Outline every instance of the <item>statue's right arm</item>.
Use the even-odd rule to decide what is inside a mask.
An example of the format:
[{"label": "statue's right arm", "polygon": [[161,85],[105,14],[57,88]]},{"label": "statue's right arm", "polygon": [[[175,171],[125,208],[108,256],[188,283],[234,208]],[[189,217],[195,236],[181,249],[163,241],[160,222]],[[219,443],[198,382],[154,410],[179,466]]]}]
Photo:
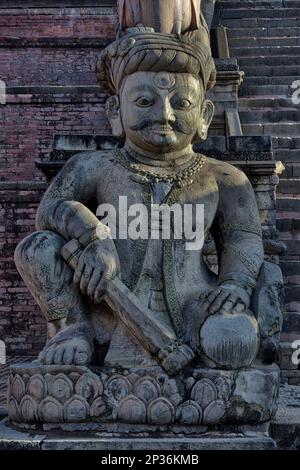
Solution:
[{"label": "statue's right arm", "polygon": [[89,230],[94,229],[100,221],[97,218],[86,206],[87,202],[96,194],[97,186],[103,172],[103,161],[100,154],[97,152],[93,153],[81,153],[71,158],[50,185],[43,198],[38,209],[36,219],[36,226],[37,230],[51,230],[58,233],[67,240],[78,239]]}]

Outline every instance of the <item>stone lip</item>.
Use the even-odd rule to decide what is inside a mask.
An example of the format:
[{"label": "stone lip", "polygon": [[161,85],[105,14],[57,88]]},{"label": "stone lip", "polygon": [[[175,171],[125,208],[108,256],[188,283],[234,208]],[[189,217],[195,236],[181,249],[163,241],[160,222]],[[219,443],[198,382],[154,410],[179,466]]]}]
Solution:
[{"label": "stone lip", "polygon": [[171,430],[175,427],[196,432],[215,426],[225,426],[254,425],[270,421],[276,411],[280,372],[278,367],[274,365],[246,369],[238,371],[228,371],[213,369],[192,368],[172,379],[164,373],[160,367],[156,366],[145,369],[133,369],[123,370],[99,367],[92,368],[71,366],[41,366],[36,361],[30,364],[19,364],[11,367],[9,375],[10,389],[9,393],[8,412],[11,422],[37,426],[44,425],[62,425],[79,423],[88,429],[88,423],[98,423],[103,431],[106,426],[115,423],[121,423],[146,426],[151,430],[153,426],[163,431]]},{"label": "stone lip", "polygon": [[19,431],[10,426],[7,419],[0,421],[0,450],[110,450],[185,450],[183,451],[193,450],[276,450],[276,444],[273,439],[260,433],[250,436],[241,434],[227,433],[211,433],[204,435],[195,437],[185,436],[166,436],[157,435],[152,437],[143,435],[139,437],[132,436],[128,430],[118,436],[109,435],[104,433],[89,432],[64,434],[58,431],[50,433],[41,432],[38,434],[33,434],[29,431]]}]

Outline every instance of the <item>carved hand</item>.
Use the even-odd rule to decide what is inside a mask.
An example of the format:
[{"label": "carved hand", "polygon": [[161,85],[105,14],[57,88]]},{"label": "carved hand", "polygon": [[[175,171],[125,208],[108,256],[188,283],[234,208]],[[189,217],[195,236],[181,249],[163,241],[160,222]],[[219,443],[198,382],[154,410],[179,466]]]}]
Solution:
[{"label": "carved hand", "polygon": [[236,284],[229,282],[227,282],[222,284],[213,290],[207,295],[206,300],[207,305],[206,308],[210,314],[221,313],[223,314],[228,313],[241,313],[249,308],[251,298],[247,290]]},{"label": "carved hand", "polygon": [[119,261],[116,249],[112,241],[109,241],[109,245],[101,240],[95,240],[84,249],[79,259],[74,275],[74,284],[79,284],[82,294],[89,296],[91,300],[99,304],[106,289],[107,282],[112,279],[118,274],[119,268]]}]

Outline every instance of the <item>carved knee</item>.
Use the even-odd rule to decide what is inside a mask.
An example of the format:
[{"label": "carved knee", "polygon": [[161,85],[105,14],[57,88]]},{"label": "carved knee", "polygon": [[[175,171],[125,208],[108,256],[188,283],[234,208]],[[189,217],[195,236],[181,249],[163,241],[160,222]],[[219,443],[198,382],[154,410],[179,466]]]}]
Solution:
[{"label": "carved knee", "polygon": [[55,262],[60,258],[60,253],[62,246],[67,242],[59,235],[50,231],[39,231],[28,236],[17,245],[14,255],[14,260],[17,268],[24,280],[31,276],[32,269],[38,269],[38,267],[45,264],[50,265],[52,261]]},{"label": "carved knee", "polygon": [[80,298],[79,291],[73,284],[73,271],[66,263],[61,255],[61,250],[66,242],[62,237],[51,231],[41,231],[33,234],[24,239],[17,247],[15,251],[15,263],[20,274],[46,317],[48,321],[52,321],[67,318],[79,318],[84,310]]}]

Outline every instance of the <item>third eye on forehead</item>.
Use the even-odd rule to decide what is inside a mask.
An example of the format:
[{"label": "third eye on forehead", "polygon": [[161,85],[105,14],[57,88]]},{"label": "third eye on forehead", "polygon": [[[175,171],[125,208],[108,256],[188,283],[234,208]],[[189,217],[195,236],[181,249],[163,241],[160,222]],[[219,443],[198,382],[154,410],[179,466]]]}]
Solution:
[{"label": "third eye on forehead", "polygon": [[163,89],[159,89],[153,86],[149,85],[140,85],[131,90],[128,95],[130,99],[134,100],[143,97],[152,98],[156,96],[167,96],[171,97],[176,95],[182,97],[187,98],[193,101],[197,100],[199,96],[199,91],[194,89],[194,87],[190,86],[182,86],[176,87],[171,90]]}]

